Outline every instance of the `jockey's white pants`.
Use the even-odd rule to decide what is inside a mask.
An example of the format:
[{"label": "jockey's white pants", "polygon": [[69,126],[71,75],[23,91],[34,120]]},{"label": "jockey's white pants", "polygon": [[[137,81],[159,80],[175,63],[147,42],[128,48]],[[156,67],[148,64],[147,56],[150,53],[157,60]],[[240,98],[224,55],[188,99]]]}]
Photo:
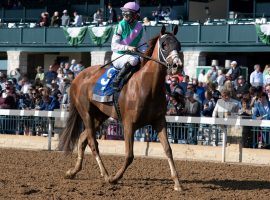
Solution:
[{"label": "jockey's white pants", "polygon": [[[140,57],[135,55],[127,55],[129,54],[125,55],[114,61],[113,64],[116,69],[122,69],[125,64],[125,63],[129,62],[132,66],[136,66],[139,62],[140,61]],[[112,57],[111,59],[113,60],[117,58],[122,55],[124,54],[118,54],[120,53],[113,52]]]}]

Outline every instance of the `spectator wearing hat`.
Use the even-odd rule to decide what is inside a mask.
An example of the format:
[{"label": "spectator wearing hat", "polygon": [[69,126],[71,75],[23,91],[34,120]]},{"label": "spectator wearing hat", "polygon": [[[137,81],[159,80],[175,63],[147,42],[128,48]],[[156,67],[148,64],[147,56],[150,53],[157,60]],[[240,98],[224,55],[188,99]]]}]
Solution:
[{"label": "spectator wearing hat", "polygon": [[240,100],[243,98],[244,94],[247,94],[249,91],[249,87],[248,82],[247,84],[243,76],[241,76],[243,75],[239,76],[237,80],[236,93],[236,97],[239,101]]},{"label": "spectator wearing hat", "polygon": [[241,68],[238,66],[236,61],[232,61],[231,64],[231,68],[228,72],[227,74],[230,75],[232,81],[238,80],[237,79],[241,74]]},{"label": "spectator wearing hat", "polygon": [[60,107],[60,104],[58,100],[58,99],[53,96],[51,96],[51,92],[50,88],[46,87],[45,87],[41,90],[42,98],[42,102],[40,108],[38,110],[54,111],[52,110],[57,109],[61,108]]},{"label": "spectator wearing hat", "polygon": [[263,86],[263,75],[261,71],[260,72],[261,68],[259,64],[255,64],[257,65],[254,65],[254,71],[251,73],[250,78],[250,84],[255,87]]},{"label": "spectator wearing hat", "polygon": [[65,11],[64,9],[63,14],[61,18],[61,26],[69,26],[70,22],[70,18],[66,9]]}]

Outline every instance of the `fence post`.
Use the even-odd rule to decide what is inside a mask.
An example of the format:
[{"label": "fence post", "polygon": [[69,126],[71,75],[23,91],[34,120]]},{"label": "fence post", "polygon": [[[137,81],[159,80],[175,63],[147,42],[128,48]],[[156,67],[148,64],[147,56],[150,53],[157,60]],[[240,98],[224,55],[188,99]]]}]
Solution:
[{"label": "fence post", "polygon": [[227,136],[227,126],[225,126],[223,135],[222,138],[223,136],[222,140],[223,138],[222,147],[222,162],[225,162],[226,156],[226,150]]},{"label": "fence post", "polygon": [[52,121],[50,117],[48,119],[49,124],[48,127],[48,150],[51,151],[51,144],[52,130]]}]

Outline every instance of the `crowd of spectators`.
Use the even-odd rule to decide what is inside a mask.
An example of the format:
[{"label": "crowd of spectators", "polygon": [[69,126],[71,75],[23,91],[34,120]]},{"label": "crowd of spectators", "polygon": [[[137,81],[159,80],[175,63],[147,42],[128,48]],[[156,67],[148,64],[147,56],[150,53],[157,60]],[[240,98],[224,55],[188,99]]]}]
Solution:
[{"label": "crowd of spectators", "polygon": [[241,68],[238,66],[236,60],[231,63],[231,68],[226,72],[224,68],[219,69],[214,65],[206,74],[205,70],[202,70],[198,77],[190,80],[188,75],[184,75],[176,71],[167,77],[166,83],[167,85],[168,115],[195,116],[220,117],[234,117],[238,116],[249,117],[255,119],[270,119],[270,78],[269,80],[270,72],[270,68],[267,64],[263,72],[261,66],[257,64],[254,67],[254,71],[250,74],[249,81],[241,74]]},{"label": "crowd of spectators", "polygon": [[61,105],[69,105],[69,88],[72,81],[84,67],[81,62],[78,63],[73,59],[70,64],[69,62],[59,64],[55,63],[49,66],[49,69],[46,73],[41,65],[36,68],[37,74],[36,72],[35,80],[29,81],[28,75],[18,75],[19,72],[17,72],[16,76],[7,77],[5,73],[0,73],[0,109],[25,109],[30,110],[30,109],[51,111],[55,109],[59,109]]},{"label": "crowd of spectators", "polygon": [[[167,115],[183,116],[212,117],[224,118],[229,117],[238,117],[249,118],[261,120],[270,120],[270,68],[267,64],[262,72],[261,65],[256,64],[253,71],[250,75],[248,80],[242,75],[241,70],[236,61],[233,61],[229,70],[212,66],[209,71],[202,70],[197,78],[190,79],[190,77],[182,74],[178,70],[173,70],[166,78]],[[21,75],[19,70],[17,69],[7,77],[4,73],[0,73],[0,109],[24,109],[45,110],[50,111],[62,108],[68,108],[69,102],[69,88],[73,79],[84,69],[83,64],[73,59],[71,62],[53,63],[46,73],[41,65],[36,68],[36,75],[34,80],[30,82],[26,75]]]},{"label": "crowd of spectators", "polygon": [[[31,28],[36,27],[56,27],[65,26],[63,27],[71,26],[80,27],[90,23],[100,26],[117,23],[123,19],[121,13],[117,13],[115,8],[113,8],[112,4],[108,2],[106,13],[103,8],[98,8],[94,13],[87,15],[79,13],[76,11],[64,9],[62,10],[57,10],[52,13],[45,11],[41,13],[39,18],[36,24],[31,21]],[[160,4],[156,9],[152,11],[152,15],[148,16],[140,16],[140,20],[144,23],[142,24],[146,26],[154,25],[158,23],[163,20],[167,22],[174,20],[177,20],[175,16],[175,12],[173,7],[167,7],[163,8]],[[26,5],[26,1],[14,0],[8,0],[0,5],[7,9],[19,9]],[[28,0],[27,3],[31,5],[31,0]],[[43,0],[40,0],[40,5],[44,3]],[[5,21],[3,18],[3,22]]]}]

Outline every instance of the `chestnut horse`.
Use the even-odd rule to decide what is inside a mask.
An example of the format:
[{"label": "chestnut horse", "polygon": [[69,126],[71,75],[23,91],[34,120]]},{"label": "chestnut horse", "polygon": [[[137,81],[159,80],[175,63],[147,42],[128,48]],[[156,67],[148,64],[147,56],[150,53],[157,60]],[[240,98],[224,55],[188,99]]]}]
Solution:
[{"label": "chestnut horse", "polygon": [[[70,111],[66,126],[63,132],[60,136],[59,149],[68,152],[72,152],[76,144],[78,149],[78,157],[75,167],[66,172],[66,178],[74,178],[77,173],[82,169],[82,165],[85,148],[88,144],[99,166],[102,175],[107,183],[116,183],[123,175],[127,168],[132,162],[134,158],[133,150],[135,130],[146,125],[151,125],[158,133],[159,139],[163,147],[168,160],[172,178],[175,184],[174,189],[180,192],[181,188],[172,155],[172,151],[167,137],[165,116],[166,112],[165,82],[165,78],[168,68],[177,67],[182,67],[182,60],[183,56],[180,43],[175,36],[178,30],[178,26],[174,27],[173,33],[166,32],[165,26],[163,26],[159,35],[150,41],[148,50],[144,54],[149,59],[144,59],[139,70],[134,74],[123,88],[119,96],[119,104],[124,132],[125,144],[125,160],[123,165],[115,176],[109,176],[100,156],[96,136],[96,129],[109,117],[118,118],[115,108],[110,104],[97,102],[92,99],[95,83],[105,70],[99,66],[92,66],[81,72],[73,81],[71,85],[70,92],[71,102],[70,107]],[[82,128],[81,121],[84,123],[84,131],[80,132]]]}]

